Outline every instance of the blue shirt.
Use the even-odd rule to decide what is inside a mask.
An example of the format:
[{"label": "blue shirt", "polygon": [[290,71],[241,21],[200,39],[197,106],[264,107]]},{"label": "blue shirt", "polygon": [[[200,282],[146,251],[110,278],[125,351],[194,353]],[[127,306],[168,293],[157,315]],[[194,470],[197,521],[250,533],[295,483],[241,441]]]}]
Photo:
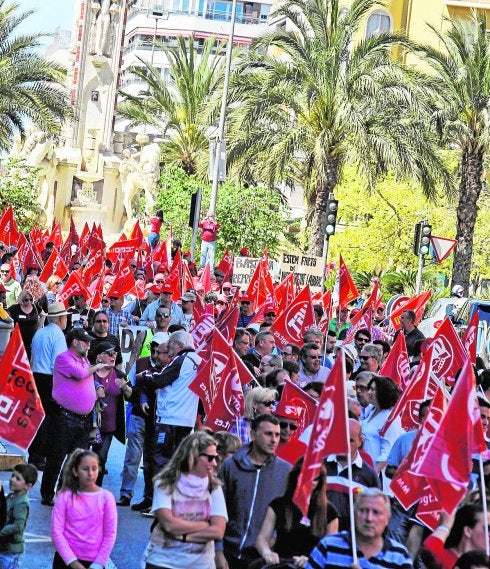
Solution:
[{"label": "blue shirt", "polygon": [[[349,532],[344,531],[334,534],[328,535],[321,540],[318,545],[314,548],[306,565],[306,569],[333,569],[350,568],[353,562],[352,549],[352,544]],[[367,559],[360,550],[357,551],[358,557],[358,564],[363,569],[413,569],[413,564],[408,552],[404,546],[390,538],[384,537],[384,547],[374,556]]]},{"label": "blue shirt", "polygon": [[61,353],[67,350],[67,346],[65,337],[62,331],[57,324],[52,322],[45,327],[38,330],[34,335],[31,347],[31,368],[34,373],[40,373],[49,375],[53,375],[54,362],[57,356]]},{"label": "blue shirt", "polygon": [[[140,324],[145,326],[148,321],[156,321],[156,313],[157,309],[161,307],[160,300],[159,298],[148,305],[144,311],[141,317]],[[185,326],[187,331],[187,323],[184,317],[181,307],[177,304],[175,302],[171,302],[170,313],[172,317],[169,325],[175,324]]]}]

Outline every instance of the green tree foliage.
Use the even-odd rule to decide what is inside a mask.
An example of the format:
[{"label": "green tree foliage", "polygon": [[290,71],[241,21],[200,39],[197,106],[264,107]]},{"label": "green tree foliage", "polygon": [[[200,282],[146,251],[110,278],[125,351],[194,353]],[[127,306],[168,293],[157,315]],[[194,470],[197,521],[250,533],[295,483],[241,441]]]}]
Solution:
[{"label": "green tree foliage", "polygon": [[63,84],[65,71],[62,67],[39,56],[35,51],[39,44],[42,34],[20,35],[16,31],[20,23],[33,12],[18,12],[19,5],[0,0],[0,149],[5,150],[10,148],[15,132],[24,133],[24,123],[27,118],[48,134],[56,134],[62,121],[67,117],[69,109]]},{"label": "green tree foliage", "polygon": [[490,150],[490,39],[487,32],[486,16],[484,12],[477,14],[475,10],[470,21],[453,21],[450,28],[446,33],[431,27],[443,49],[439,50],[429,46],[423,46],[423,57],[430,65],[434,74],[425,80],[431,83],[436,94],[433,122],[440,136],[442,143],[458,147],[460,153],[459,162],[459,187],[457,211],[457,229],[456,236],[458,243],[454,256],[452,284],[461,284],[467,293],[472,269],[474,236],[475,225],[478,213],[478,204],[483,186],[484,157]]},{"label": "green tree foliage", "polygon": [[41,213],[41,209],[38,205],[38,186],[37,179],[40,168],[27,165],[25,159],[13,158],[8,158],[1,164],[0,187],[0,210],[4,210],[10,206],[12,206],[17,224],[20,231],[25,232],[30,230],[40,218]]},{"label": "green tree foliage", "polygon": [[[372,192],[365,192],[353,166],[345,170],[343,181],[338,187],[336,195],[339,200],[339,209],[337,230],[334,236],[330,238],[328,260],[338,263],[340,252],[352,273],[359,273],[358,283],[365,289],[371,275],[397,274],[402,271],[402,276],[388,277],[384,283],[392,293],[403,290],[409,292],[414,288],[417,260],[412,250],[415,224],[426,217],[432,225],[432,235],[454,239],[456,234],[454,213],[455,204],[443,195],[431,200],[425,198],[419,186],[412,182],[400,181],[390,174],[376,185]],[[485,187],[480,198],[478,219],[476,224],[473,253],[472,280],[476,283],[490,277],[490,236],[488,230],[490,222],[490,191]],[[453,258],[451,254],[445,262],[423,269],[429,284],[434,282],[435,272],[450,277]]]},{"label": "green tree foliage", "polygon": [[[278,249],[281,234],[285,227],[285,221],[288,212],[279,194],[260,187],[240,187],[229,181],[219,187],[216,217],[221,226],[217,241],[217,256],[222,255],[227,247],[236,253],[243,245],[250,249],[253,255],[260,256],[265,246],[272,257]],[[188,225],[190,206],[192,193],[200,186],[203,191],[201,206],[201,212],[206,212],[210,199],[210,184],[200,184],[195,176],[189,176],[180,168],[172,167],[162,171],[155,208],[163,208],[166,224],[171,223],[174,237],[180,238],[186,248],[190,247],[192,232]]]},{"label": "green tree foliage", "polygon": [[158,70],[140,57],[138,63],[131,68],[131,72],[147,84],[147,88],[135,96],[125,92],[121,92],[125,100],[117,109],[119,115],[130,120],[132,125],[154,125],[166,140],[162,144],[162,159],[165,163],[182,167],[187,174],[198,174],[204,179],[208,160],[209,139],[207,131],[213,123],[213,101],[219,100],[223,79],[224,59],[221,55],[223,43],[217,43],[215,38],[206,38],[199,54],[195,46],[195,38],[178,37],[176,47],[168,47],[161,43],[157,45],[165,54],[169,63],[170,82],[166,82]]},{"label": "green tree foliage", "polygon": [[342,14],[338,0],[288,0],[275,9],[275,16],[285,18],[290,24],[278,27],[255,40],[233,83],[232,100],[236,104],[230,119],[230,157],[235,160],[243,179],[264,180],[272,186],[279,182],[299,180],[306,190],[312,210],[309,240],[309,253],[322,255],[328,194],[336,190],[346,164],[355,164],[360,178],[371,188],[380,176],[390,170],[419,181],[427,195],[433,195],[440,177],[450,186],[451,180],[434,148],[432,135],[424,125],[428,122],[417,72],[400,65],[391,58],[393,47],[409,44],[401,34],[379,34],[352,45],[354,37],[365,21],[365,17],[376,4],[376,0],[354,0],[346,14]]}]

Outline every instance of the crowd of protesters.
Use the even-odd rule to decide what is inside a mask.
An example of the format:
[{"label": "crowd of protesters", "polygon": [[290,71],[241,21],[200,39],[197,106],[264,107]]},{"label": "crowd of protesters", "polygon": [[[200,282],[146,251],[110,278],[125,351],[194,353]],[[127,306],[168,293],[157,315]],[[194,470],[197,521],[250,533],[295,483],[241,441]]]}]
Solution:
[{"label": "crowd of protesters", "polygon": [[[399,334],[404,337],[412,378],[432,343],[417,329],[417,314],[409,308],[401,313],[399,331],[393,329],[380,298],[370,308],[373,317],[366,327],[352,326],[363,307],[362,298],[338,306],[331,319],[320,294],[314,303],[314,320],[298,343],[279,344],[274,333],[279,304],[271,297],[260,307],[255,297],[231,284],[231,274],[216,268],[196,267],[176,239],[171,250],[174,258],[178,252],[194,280],[176,300],[168,266],[143,265],[138,254],[130,259],[131,272],[145,296],[117,293],[113,263],[104,263],[102,295],[97,305],[80,291],[63,303],[59,299],[71,271],[82,273],[88,258],[74,248],[67,276],[39,279],[43,267],[56,247],[46,242],[39,263],[19,269],[16,247],[3,247],[0,290],[1,318],[18,324],[46,416],[29,449],[29,462],[42,472],[41,491],[42,505],[53,506],[53,537],[57,552],[53,567],[103,567],[114,542],[117,517],[112,498],[102,489],[108,453],[114,437],[126,446],[118,505],[155,519],[142,562],[144,569],[300,567],[314,568],[361,567],[475,569],[488,566],[488,517],[484,497],[490,486],[490,458],[488,452],[474,458],[475,465],[463,502],[451,516],[442,511],[439,525],[432,531],[416,517],[417,504],[406,511],[390,490],[390,483],[409,452],[432,401],[419,404],[417,422],[408,432],[398,422],[383,430],[405,387],[381,371]],[[193,332],[204,310],[219,325],[235,305],[238,319],[229,342],[249,379],[243,386],[243,413],[235,418],[230,429],[219,431],[207,427],[203,404],[190,386],[206,362],[202,344],[197,346]],[[307,419],[306,406],[317,405],[337,358],[345,362],[350,456],[325,454],[305,516],[293,499],[309,444],[313,415]],[[119,335],[122,328],[138,324],[147,328],[147,338],[129,369],[123,369]],[[71,543],[68,534],[80,528],[79,510],[109,520],[85,556],[80,540]],[[476,366],[479,417],[488,447],[490,439],[490,373],[479,360]],[[2,553],[22,551],[22,534],[12,550],[8,520],[0,532],[0,569]],[[151,220],[150,251],[158,249],[161,211]],[[144,468],[144,495],[138,500],[133,492],[141,460]],[[213,239],[203,244],[203,257],[214,264]],[[455,385],[445,385],[448,395]],[[214,222],[208,215],[203,224]]]}]

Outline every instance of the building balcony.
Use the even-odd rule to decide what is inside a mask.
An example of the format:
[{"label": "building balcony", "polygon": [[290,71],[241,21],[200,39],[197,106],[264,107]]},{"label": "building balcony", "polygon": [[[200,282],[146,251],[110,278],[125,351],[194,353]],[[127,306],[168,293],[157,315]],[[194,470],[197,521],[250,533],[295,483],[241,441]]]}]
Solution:
[{"label": "building balcony", "polygon": [[449,6],[458,7],[476,8],[485,9],[490,9],[490,0],[444,0],[445,5]]}]

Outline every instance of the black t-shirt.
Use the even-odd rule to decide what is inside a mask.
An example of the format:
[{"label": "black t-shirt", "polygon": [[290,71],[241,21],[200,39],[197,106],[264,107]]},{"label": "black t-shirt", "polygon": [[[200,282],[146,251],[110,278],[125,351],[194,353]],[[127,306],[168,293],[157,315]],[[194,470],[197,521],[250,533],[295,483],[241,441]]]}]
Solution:
[{"label": "black t-shirt", "polygon": [[108,342],[114,345],[116,349],[117,354],[115,364],[118,365],[122,362],[122,358],[120,344],[119,339],[114,335],[110,333],[107,333],[107,336],[103,337],[95,336],[92,330],[87,333],[92,336],[94,339],[90,342],[90,346],[87,357],[91,365],[95,365],[96,361],[96,356],[95,354],[97,346],[102,342]]},{"label": "black t-shirt", "polygon": [[[269,504],[276,516],[276,525],[277,539],[273,550],[281,557],[289,557],[302,555],[308,556],[321,538],[314,536],[311,532],[311,527],[301,524],[302,513],[298,507],[294,505],[293,523],[292,528],[288,533],[286,530],[285,507],[289,500],[282,496],[275,499]],[[336,509],[329,503],[327,505],[327,522],[330,523],[338,517]]]}]

